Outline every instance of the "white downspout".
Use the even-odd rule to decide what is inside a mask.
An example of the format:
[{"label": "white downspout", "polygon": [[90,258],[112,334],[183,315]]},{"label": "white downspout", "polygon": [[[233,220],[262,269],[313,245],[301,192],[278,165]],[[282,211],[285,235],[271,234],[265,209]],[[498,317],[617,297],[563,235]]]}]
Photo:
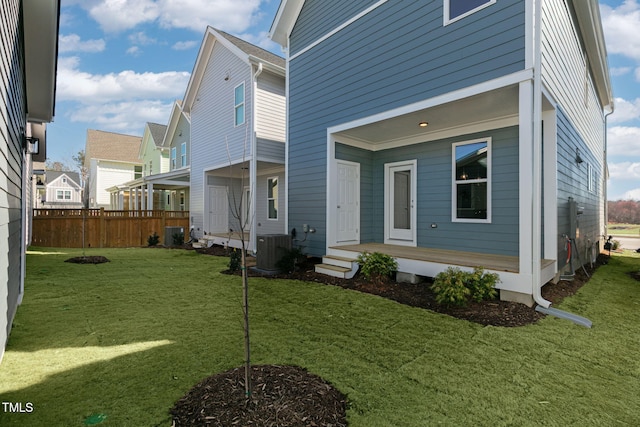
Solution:
[{"label": "white downspout", "polygon": [[542,297],[540,284],[541,276],[541,204],[542,191],[541,184],[542,108],[542,86],[541,65],[542,59],[541,46],[542,32],[541,28],[542,0],[535,0],[534,23],[534,43],[533,50],[534,54],[533,93],[533,126],[532,155],[533,166],[532,179],[532,249],[532,293],[535,303],[547,309],[552,303]]},{"label": "white downspout", "polygon": [[250,194],[251,198],[250,219],[250,249],[254,252],[256,252],[257,246],[256,212],[257,196],[257,79],[263,71],[263,63],[259,62],[256,72],[253,74],[252,107],[252,121],[251,144],[250,177]]}]

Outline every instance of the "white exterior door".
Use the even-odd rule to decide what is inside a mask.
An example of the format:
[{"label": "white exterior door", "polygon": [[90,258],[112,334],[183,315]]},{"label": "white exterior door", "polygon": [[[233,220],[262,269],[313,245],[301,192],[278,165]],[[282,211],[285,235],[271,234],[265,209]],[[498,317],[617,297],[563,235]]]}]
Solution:
[{"label": "white exterior door", "polygon": [[417,242],[416,233],[416,181],[416,160],[411,161],[385,164],[385,227],[386,243],[405,245],[416,246]]},{"label": "white exterior door", "polygon": [[359,242],[360,201],[360,165],[357,163],[342,161],[337,161],[337,197],[336,216],[337,220],[336,235],[336,243]]},{"label": "white exterior door", "polygon": [[229,210],[228,203],[227,188],[223,186],[209,186],[209,197],[208,201],[209,209],[209,226],[208,233],[226,233],[228,230],[228,214]]}]

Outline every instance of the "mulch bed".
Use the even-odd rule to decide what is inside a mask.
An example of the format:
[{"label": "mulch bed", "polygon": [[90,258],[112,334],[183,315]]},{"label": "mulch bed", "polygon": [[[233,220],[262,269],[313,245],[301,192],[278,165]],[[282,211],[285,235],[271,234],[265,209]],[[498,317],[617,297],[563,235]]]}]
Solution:
[{"label": "mulch bed", "polygon": [[[247,399],[244,389],[244,368],[237,368],[227,372],[211,376],[195,386],[171,408],[174,426],[347,426],[345,413],[347,405],[345,396],[318,377],[301,368],[289,366],[265,365],[252,367],[253,394]],[[534,323],[546,316],[523,304],[496,300],[469,303],[467,307],[448,307],[437,304],[428,282],[417,284],[396,283],[372,284],[359,275],[350,280],[335,278],[316,273],[313,266],[320,260],[308,259],[297,271],[287,274],[264,275],[249,269],[250,276],[304,280],[378,295],[406,305],[427,309],[484,325],[508,327],[518,327]],[[563,298],[575,294],[589,279],[584,270],[578,269],[572,281],[562,280],[556,284],[550,283],[542,288],[542,297],[557,305]],[[220,256],[229,256],[226,248],[215,246],[196,250],[201,253]],[[606,263],[607,257],[602,255],[593,266],[585,266],[589,276],[601,265]]]},{"label": "mulch bed", "polygon": [[346,397],[332,386],[317,376],[300,367],[290,366],[261,365],[251,367],[252,394],[248,399],[245,394],[244,367],[211,376],[195,386],[170,409],[174,426],[263,426],[267,427],[312,426],[330,426],[339,427],[346,426]]}]

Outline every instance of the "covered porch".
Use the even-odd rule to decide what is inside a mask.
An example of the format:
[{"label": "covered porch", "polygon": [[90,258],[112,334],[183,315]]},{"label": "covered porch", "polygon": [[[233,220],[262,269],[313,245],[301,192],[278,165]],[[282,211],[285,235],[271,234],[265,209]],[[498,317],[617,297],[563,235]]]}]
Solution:
[{"label": "covered porch", "polygon": [[147,176],[108,188],[111,197],[110,204],[112,210],[152,210],[156,209],[178,211],[189,211],[190,168],[184,168],[165,173]]}]

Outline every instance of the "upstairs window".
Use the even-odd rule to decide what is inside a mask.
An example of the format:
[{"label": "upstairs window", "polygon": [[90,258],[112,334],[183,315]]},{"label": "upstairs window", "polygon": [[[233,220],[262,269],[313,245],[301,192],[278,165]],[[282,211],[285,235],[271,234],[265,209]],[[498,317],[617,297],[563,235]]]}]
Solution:
[{"label": "upstairs window", "polygon": [[176,168],[176,147],[172,147],[171,150],[170,158],[171,164],[171,170],[177,169]]},{"label": "upstairs window", "polygon": [[185,167],[187,166],[186,149],[186,143],[183,142],[181,145],[181,167]]},{"label": "upstairs window", "polygon": [[142,178],[142,167],[141,165],[137,165],[135,166],[134,167],[134,179],[137,179]]},{"label": "upstairs window", "polygon": [[444,25],[454,22],[467,16],[492,4],[496,3],[497,0],[444,0]]},{"label": "upstairs window", "polygon": [[491,174],[491,139],[458,143],[453,144],[452,157],[453,182],[452,189],[452,222],[490,222],[491,214],[490,210],[491,204],[491,184],[490,180]]},{"label": "upstairs window", "polygon": [[235,126],[242,125],[245,121],[245,94],[244,83],[239,84],[235,89],[234,102],[234,106]]}]

